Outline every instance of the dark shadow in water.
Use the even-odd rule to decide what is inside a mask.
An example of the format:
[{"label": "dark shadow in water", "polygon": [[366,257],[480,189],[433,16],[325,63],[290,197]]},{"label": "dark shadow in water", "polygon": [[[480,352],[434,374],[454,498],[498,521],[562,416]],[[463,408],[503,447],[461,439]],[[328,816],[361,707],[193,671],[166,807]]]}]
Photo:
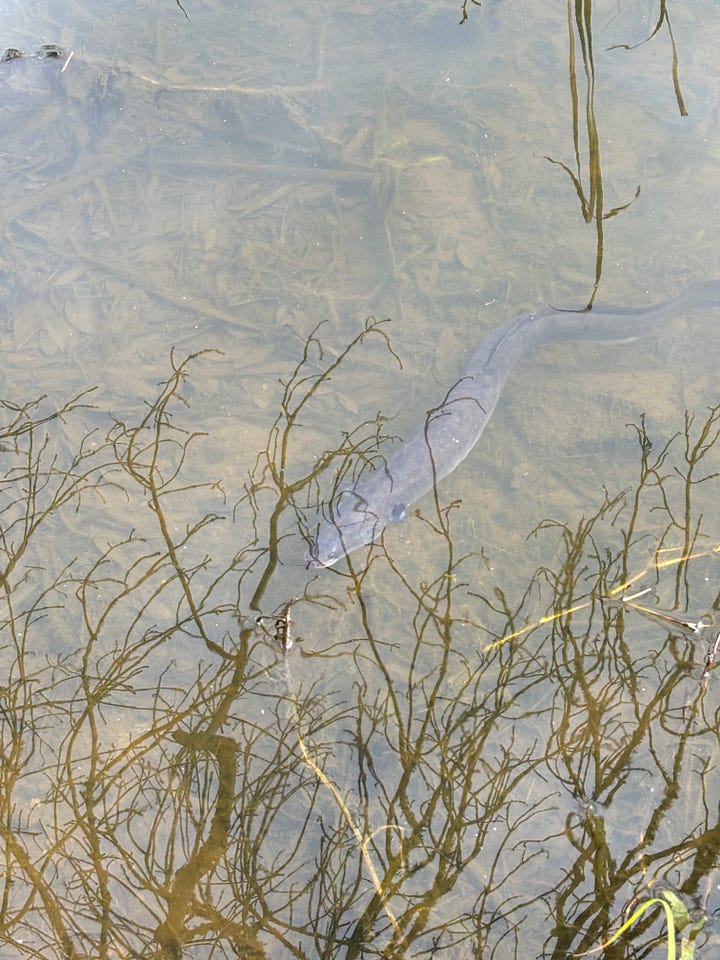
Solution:
[{"label": "dark shadow in water", "polygon": [[[716,554],[695,499],[714,495],[718,408],[701,422],[688,415],[678,434],[657,450],[640,423],[638,480],[633,489],[606,496],[597,513],[572,527],[547,520],[536,532],[556,559],[525,584],[494,587],[484,557],[457,554],[453,539],[454,506],[436,501],[424,527],[424,580],[380,548],[364,566],[352,557],[346,575],[281,565],[278,550],[302,556],[302,537],[280,536],[316,502],[322,473],[382,455],[382,419],[357,429],[303,472],[293,451],[319,403],[319,386],[369,337],[386,336],[373,320],[335,360],[326,359],[316,330],[286,385],[280,411],[241,501],[231,509],[217,480],[197,479],[200,436],[184,426],[186,376],[202,376],[202,353],[177,363],[139,421],[113,423],[73,453],[63,447],[61,426],[84,413],[85,394],[54,412],[42,403],[2,403],[2,537],[0,833],[4,848],[0,942],[16,956],[315,957],[561,957],[597,946],[620,921],[624,906],[661,885],[673,889],[694,912],[717,910],[720,794],[712,774],[719,757],[716,677],[701,682],[705,648],[675,621],[651,623],[622,598],[649,585],[642,604],[662,614],[702,606],[711,621],[719,600],[702,585],[716,579]],[[651,916],[622,938],[636,956],[648,956],[662,930]],[[122,518],[126,531],[114,541],[91,533],[106,511]],[[242,529],[251,531],[243,545],[223,555]],[[266,597],[284,592],[280,606],[267,610]]]}]

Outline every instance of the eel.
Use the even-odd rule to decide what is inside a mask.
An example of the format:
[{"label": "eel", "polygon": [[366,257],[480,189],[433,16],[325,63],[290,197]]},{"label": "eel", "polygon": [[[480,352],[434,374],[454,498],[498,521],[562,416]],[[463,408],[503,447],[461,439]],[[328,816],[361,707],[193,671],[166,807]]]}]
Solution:
[{"label": "eel", "polygon": [[720,306],[720,279],[692,283],[673,298],[645,308],[598,306],[586,311],[570,311],[548,307],[510,319],[483,339],[438,407],[430,410],[419,430],[374,471],[337,488],[304,558],[308,568],[329,567],[360,547],[376,541],[388,523],[402,521],[409,506],[456,469],[479,440],[491,416],[511,370],[522,357],[547,343],[572,340],[625,341],[637,339],[665,324],[678,313]]}]

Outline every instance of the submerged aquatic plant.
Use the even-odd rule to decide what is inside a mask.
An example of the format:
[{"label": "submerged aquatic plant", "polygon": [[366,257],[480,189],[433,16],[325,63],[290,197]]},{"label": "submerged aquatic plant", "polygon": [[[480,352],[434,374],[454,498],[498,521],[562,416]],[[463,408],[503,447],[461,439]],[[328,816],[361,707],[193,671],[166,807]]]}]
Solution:
[{"label": "submerged aquatic plant", "polygon": [[665,917],[667,929],[667,960],[676,960],[677,954],[676,942],[678,933],[690,926],[690,932],[682,938],[680,960],[692,960],[695,954],[695,940],[705,923],[704,917],[694,922],[681,898],[671,890],[662,890],[657,896],[646,899],[639,905],[617,931],[598,947],[575,956],[587,956],[606,949],[621,938],[646,912],[656,906],[661,907]]},{"label": "submerged aquatic plant", "polygon": [[[306,468],[302,466],[301,427],[312,419],[317,391],[336,367],[315,331],[281,391],[278,415],[238,501],[226,505],[226,479],[207,475],[201,446],[210,440],[193,423],[184,388],[188,375],[201,379],[209,356],[172,359],[170,374],[139,417],[112,421],[71,450],[63,427],[84,415],[87,395],[52,410],[43,402],[3,404],[2,579],[0,726],[0,829],[4,852],[1,943],[16,956],[176,956],[417,957],[450,950],[454,956],[510,957],[564,957],[601,943],[621,905],[647,887],[647,876],[670,881],[684,902],[695,902],[716,872],[718,797],[711,773],[719,753],[712,683],[697,685],[702,659],[680,616],[651,622],[622,600],[620,585],[651,586],[662,610],[717,609],[717,598],[701,594],[716,560],[696,499],[713,495],[717,409],[701,424],[687,418],[679,435],[653,454],[643,423],[638,429],[640,468],[634,489],[605,497],[595,515],[571,524],[547,521],[534,532],[556,559],[524,581],[492,572],[487,555],[459,552],[454,535],[462,512],[436,490],[427,515],[406,521],[428,543],[421,560],[393,555],[387,542],[372,548],[371,561],[317,574],[281,561],[302,554],[314,503],[354,461],[383,457],[383,418],[350,431]],[[643,956],[655,940],[643,917],[623,934]],[[347,349],[359,349],[383,330],[370,322]],[[666,564],[670,542],[681,548]]]}]

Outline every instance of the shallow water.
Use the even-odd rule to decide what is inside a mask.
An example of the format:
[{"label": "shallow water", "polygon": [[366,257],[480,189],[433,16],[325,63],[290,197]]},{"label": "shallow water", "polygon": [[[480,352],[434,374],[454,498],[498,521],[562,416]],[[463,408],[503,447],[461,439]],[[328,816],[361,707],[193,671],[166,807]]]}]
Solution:
[{"label": "shallow water", "polygon": [[[700,683],[709,641],[621,604],[619,586],[645,567],[650,607],[717,616],[716,420],[700,433],[717,393],[715,320],[685,317],[642,344],[553,347],[517,369],[477,450],[385,540],[386,554],[317,576],[301,564],[309,531],[348,449],[377,458],[377,437],[405,438],[444,393],[483,334],[526,308],[588,301],[598,265],[598,231],[581,202],[598,198],[589,163],[583,98],[575,168],[566,11],[485,2],[459,27],[461,9],[407,3],[332,10],[220,4],[183,13],[168,1],[100,15],[60,4],[3,9],[4,47],[59,42],[72,60],[1,65],[2,291],[2,612],[0,617],[4,835],[9,862],[0,957],[112,952],[233,956],[414,956],[440,945],[454,956],[563,956],[599,945],[630,898],[667,883],[694,909],[716,912],[717,683]],[[713,5],[672,11],[686,117],[676,104],[668,31],[633,51],[608,48],[644,39],[656,18],[655,6],[594,9],[599,167],[605,213],[630,205],[603,221],[602,300],[633,306],[654,302],[717,272],[717,30]],[[378,321],[325,381],[313,386],[373,315]],[[67,399],[97,385],[75,408],[45,422]],[[657,923],[632,934],[641,953],[660,929]],[[718,934],[711,925],[700,934],[709,951]]]}]

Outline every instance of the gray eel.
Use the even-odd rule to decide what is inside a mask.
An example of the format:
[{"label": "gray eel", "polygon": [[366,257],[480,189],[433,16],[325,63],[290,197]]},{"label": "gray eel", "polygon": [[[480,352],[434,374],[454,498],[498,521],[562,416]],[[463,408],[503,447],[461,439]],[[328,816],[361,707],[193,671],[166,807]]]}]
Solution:
[{"label": "gray eel", "polygon": [[429,411],[424,424],[413,437],[403,444],[379,467],[353,484],[339,486],[305,558],[308,567],[328,567],[358,548],[376,540],[388,523],[403,520],[408,506],[432,488],[437,481],[450,474],[468,454],[480,437],[492,414],[508,375],[521,357],[549,342],[574,340],[615,341],[636,339],[664,324],[677,314],[686,311],[720,306],[720,283],[719,279],[691,284],[675,297],[646,308],[628,308],[601,306],[582,312],[544,308],[532,313],[524,313],[504,323],[482,341],[439,406]]}]

